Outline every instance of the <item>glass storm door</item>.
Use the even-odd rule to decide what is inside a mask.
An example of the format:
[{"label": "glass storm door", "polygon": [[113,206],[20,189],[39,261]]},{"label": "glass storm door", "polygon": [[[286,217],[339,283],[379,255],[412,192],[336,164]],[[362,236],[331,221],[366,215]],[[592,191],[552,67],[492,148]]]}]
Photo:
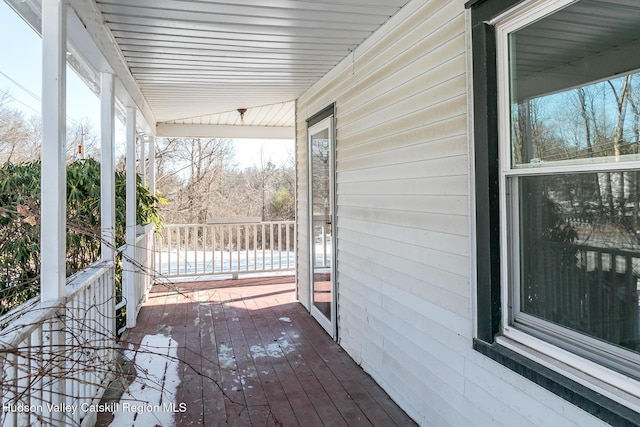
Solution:
[{"label": "glass storm door", "polygon": [[309,176],[310,222],[310,259],[311,313],[331,336],[335,337],[336,326],[335,321],[336,317],[334,267],[334,162],[333,115],[316,124],[309,129]]}]

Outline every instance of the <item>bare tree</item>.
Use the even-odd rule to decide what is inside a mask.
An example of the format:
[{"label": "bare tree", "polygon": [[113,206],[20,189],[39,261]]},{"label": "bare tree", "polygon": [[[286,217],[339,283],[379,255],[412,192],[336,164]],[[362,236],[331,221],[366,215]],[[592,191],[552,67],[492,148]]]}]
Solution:
[{"label": "bare tree", "polygon": [[160,192],[168,199],[169,203],[162,211],[168,222],[183,223],[201,223],[206,222],[208,217],[212,215],[213,207],[211,196],[216,194],[224,179],[224,172],[233,168],[234,154],[234,148],[231,140],[223,139],[187,138],[183,139],[167,139],[160,142],[156,161],[159,169],[157,184]]},{"label": "bare tree", "polygon": [[22,112],[9,106],[10,94],[5,91],[0,93],[0,162],[7,162],[18,163],[34,159],[34,155],[39,154],[39,132],[35,131],[40,127],[31,120],[27,120]]}]

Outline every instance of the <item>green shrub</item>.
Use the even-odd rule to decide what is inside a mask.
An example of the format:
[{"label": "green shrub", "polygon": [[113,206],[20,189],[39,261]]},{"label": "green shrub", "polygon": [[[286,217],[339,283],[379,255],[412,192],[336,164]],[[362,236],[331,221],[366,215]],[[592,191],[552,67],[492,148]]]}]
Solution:
[{"label": "green shrub", "polygon": [[[40,258],[40,161],[20,164],[6,163],[0,167],[0,315],[39,294]],[[100,258],[100,164],[94,159],[76,160],[67,167],[67,276],[80,271]],[[155,223],[159,228],[161,221],[155,205],[160,201],[141,184],[141,179],[137,175],[137,224]],[[125,241],[125,222],[126,178],[124,173],[116,172],[116,245],[121,246]]]}]

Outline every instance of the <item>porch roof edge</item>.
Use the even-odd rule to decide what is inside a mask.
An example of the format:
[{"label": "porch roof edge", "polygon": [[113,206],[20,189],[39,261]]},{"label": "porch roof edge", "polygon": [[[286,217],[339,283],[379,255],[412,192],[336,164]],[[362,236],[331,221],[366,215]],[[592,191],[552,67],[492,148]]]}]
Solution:
[{"label": "porch roof edge", "polygon": [[227,125],[181,124],[157,123],[156,128],[156,137],[213,138],[236,138],[259,139],[295,139],[295,128],[288,126],[249,126]]}]

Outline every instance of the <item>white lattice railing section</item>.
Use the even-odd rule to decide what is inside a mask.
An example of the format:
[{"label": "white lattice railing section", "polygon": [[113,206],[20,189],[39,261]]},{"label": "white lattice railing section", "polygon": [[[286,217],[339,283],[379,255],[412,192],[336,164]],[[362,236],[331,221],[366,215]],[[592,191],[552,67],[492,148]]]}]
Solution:
[{"label": "white lattice railing section", "polygon": [[156,241],[156,269],[158,274],[165,277],[228,274],[285,271],[295,269],[295,221],[275,221],[273,222],[223,222],[212,224],[164,225]]},{"label": "white lattice railing section", "polygon": [[70,278],[67,285],[67,296],[63,302],[51,305],[32,300],[0,319],[4,328],[0,333],[1,392],[3,409],[0,423],[1,427],[16,426],[53,426],[91,424],[91,407],[96,404],[102,393],[104,384],[111,373],[116,350],[114,268],[112,263],[99,262]]}]

